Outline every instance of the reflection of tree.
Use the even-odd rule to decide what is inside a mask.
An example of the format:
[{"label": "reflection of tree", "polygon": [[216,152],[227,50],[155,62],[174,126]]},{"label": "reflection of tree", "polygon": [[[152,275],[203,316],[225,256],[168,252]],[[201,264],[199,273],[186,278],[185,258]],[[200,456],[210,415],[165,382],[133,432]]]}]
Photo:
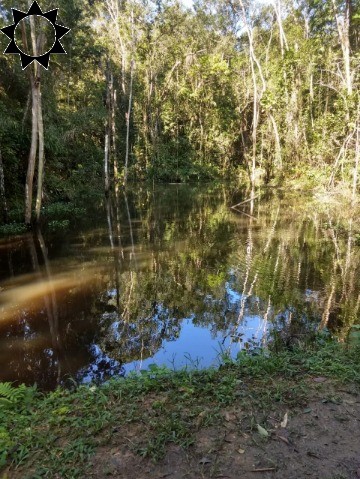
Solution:
[{"label": "reflection of tree", "polygon": [[[169,196],[169,190],[129,192],[124,203],[116,209],[122,212],[122,265],[119,271],[118,286],[109,283],[108,290],[116,290],[120,299],[115,316],[103,316],[100,345],[111,357],[127,361],[151,356],[161,347],[162,341],[174,339],[180,335],[182,319],[191,315],[195,325],[210,327],[214,334],[219,332],[235,341],[241,339],[240,331],[246,327],[248,318],[261,318],[259,337],[268,329],[281,330],[284,337],[300,338],[314,330],[316,324],[321,325],[321,317],[334,311],[334,306],[325,293],[328,284],[338,290],[337,282],[331,282],[331,266],[334,262],[333,244],[321,229],[322,212],[304,203],[299,209],[296,198],[282,198],[276,195],[269,200],[248,203],[249,215],[237,215],[228,210],[228,196],[221,200],[222,190],[204,196],[202,191],[189,193],[187,188],[177,187],[176,193]],[[352,254],[347,241],[346,255],[347,270],[354,264],[349,259]],[[238,295],[236,302],[231,296],[231,290]],[[133,262],[133,257],[137,257],[137,268]],[[184,211],[179,208],[184,203]],[[191,196],[192,204],[187,203]]]},{"label": "reflection of tree", "polygon": [[[56,294],[52,284],[52,278],[45,245],[41,232],[38,229],[35,235],[30,234],[26,235],[26,241],[31,260],[32,268],[34,272],[32,279],[33,286],[38,282],[44,293],[42,297],[44,309],[39,311],[24,310],[16,311],[17,323],[10,325],[10,330],[8,330],[8,337],[14,336],[18,351],[24,356],[22,362],[30,375],[34,375],[38,377],[41,373],[45,362],[47,362],[48,369],[47,374],[54,377],[58,384],[61,376],[61,360],[64,356],[58,325],[58,310]],[[51,346],[46,348],[43,340],[39,337],[37,328],[33,328],[33,316],[38,316],[40,322],[46,319],[51,340]],[[33,357],[33,352],[30,344],[42,341],[43,350],[39,356]],[[40,248],[44,268],[40,266],[37,244]],[[21,377],[21,368],[19,368],[19,363],[15,363],[14,368]],[[23,338],[22,343],[19,343],[19,335]],[[44,330],[40,333],[44,336]],[[43,323],[41,329],[45,328]]]},{"label": "reflection of tree", "polygon": [[75,271],[64,274],[56,268],[56,273],[52,273],[45,240],[39,230],[26,236],[21,249],[17,247],[13,251],[11,268],[32,271],[26,275],[14,276],[10,283],[2,283],[5,292],[0,325],[0,337],[2,344],[0,352],[1,373],[0,380],[16,380],[30,384],[36,382],[42,388],[53,388],[68,375],[75,375],[78,368],[88,360],[87,346],[94,335],[93,324],[91,320],[91,306],[88,302],[88,297],[96,295],[97,290],[92,290],[93,284],[89,284]]},{"label": "reflection of tree", "polygon": [[327,326],[337,331],[340,337],[344,339],[351,327],[357,319],[360,305],[360,290],[359,267],[360,255],[359,248],[353,248],[354,240],[354,218],[350,211],[349,218],[344,218],[345,228],[343,224],[335,224],[330,216],[327,215],[327,225],[326,233],[332,239],[333,247],[332,268],[329,267],[330,278],[328,279],[325,293],[326,297],[326,305],[322,317],[321,327]]},{"label": "reflection of tree", "polygon": [[[142,244],[141,237],[146,245],[149,238],[154,248],[147,251],[140,245],[140,251],[134,251],[134,238],[132,228],[128,227],[128,234],[123,235],[121,239],[125,254],[119,281],[121,296],[120,307],[115,316],[104,315],[102,324],[106,332],[102,333],[101,344],[103,349],[111,352],[111,356],[121,358],[127,361],[151,356],[159,349],[163,341],[176,339],[180,335],[181,321],[191,310],[199,317],[206,317],[210,310],[221,318],[223,307],[215,302],[211,306],[204,301],[204,297],[210,290],[209,284],[214,284],[214,278],[224,279],[223,273],[226,269],[227,257],[231,250],[230,243],[235,226],[225,219],[228,207],[210,197],[210,206],[203,197],[197,198],[200,204],[188,204],[188,217],[180,213],[184,190],[178,189],[176,194],[156,205],[155,196],[151,197],[153,202],[146,211],[148,217],[142,218],[140,229],[135,230],[136,242]],[[133,224],[130,220],[130,210],[134,208],[124,195],[124,208],[116,208],[120,211],[124,210],[127,218],[123,218],[123,224]],[[189,199],[189,195],[184,195],[185,208]],[[114,285],[109,285],[109,291],[114,289]]]},{"label": "reflection of tree", "polygon": [[[247,215],[228,209],[235,202],[229,190],[220,186],[198,188],[185,185],[148,189],[140,184],[137,190],[117,191],[105,203],[102,227],[92,229],[77,236],[76,247],[69,241],[69,249],[61,250],[62,257],[46,254],[53,241],[39,236],[25,247],[20,245],[0,264],[17,278],[19,264],[24,264],[22,272],[36,269],[36,280],[47,284],[39,303],[19,307],[5,325],[0,322],[0,337],[12,336],[14,343],[33,345],[33,349],[22,359],[12,356],[12,369],[19,371],[31,367],[34,371],[27,378],[53,373],[53,384],[66,373],[103,380],[107,375],[122,373],[122,364],[154,355],[165,341],[174,341],[181,335],[182,319],[192,317],[194,325],[208,327],[214,335],[220,334],[226,342],[240,342],[250,321],[258,321],[257,333],[259,341],[267,330],[278,331],[283,338],[301,338],[310,331],[326,326],[344,338],[358,314],[360,301],[359,249],[353,245],[359,226],[355,217],[338,220],[336,216],[312,203],[276,193],[241,206]],[[59,374],[57,361],[63,355],[70,359]],[[66,280],[62,286],[60,274],[65,274]]]},{"label": "reflection of tree", "polygon": [[[358,295],[354,293],[359,289],[359,251],[352,251],[353,238],[352,219],[334,228],[328,211],[322,211],[317,204],[302,205],[295,211],[288,199],[284,207],[281,203],[280,220],[277,227],[272,229],[272,235],[260,241],[267,246],[262,250],[260,242],[256,248],[258,256],[254,258],[253,277],[259,272],[259,276],[254,294],[264,300],[268,294],[272,307],[272,321],[278,328],[288,330],[288,336],[296,336],[304,334],[316,324],[321,328],[326,326],[335,331],[347,324],[346,328],[340,335],[344,335],[356,318],[359,305]],[[269,231],[264,213],[269,204],[259,206],[258,222],[262,232],[267,235]],[[276,202],[272,201],[272,213],[267,215],[271,219],[276,208]],[[243,265],[244,259],[241,255],[238,262]],[[258,241],[264,235],[258,235]]]},{"label": "reflection of tree", "polygon": [[57,381],[58,385],[61,377],[61,364],[65,357],[64,351],[59,330],[59,325],[58,308],[56,294],[52,284],[52,279],[46,246],[40,229],[37,229],[36,233],[36,237],[40,246],[44,262],[46,280],[49,282],[50,290],[50,299],[46,296],[43,297],[46,305],[48,321],[49,321],[49,328],[53,346],[53,350],[57,357],[57,367],[58,365]]}]

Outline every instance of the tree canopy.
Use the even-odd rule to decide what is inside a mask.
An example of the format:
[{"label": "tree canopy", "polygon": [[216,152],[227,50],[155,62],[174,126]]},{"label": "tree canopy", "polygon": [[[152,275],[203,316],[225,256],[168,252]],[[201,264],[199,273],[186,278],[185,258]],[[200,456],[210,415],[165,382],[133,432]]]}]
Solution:
[{"label": "tree canopy", "polygon": [[[170,182],[199,181],[218,178],[235,178],[278,183],[287,178],[305,177],[315,184],[319,182],[331,187],[339,183],[346,185],[356,195],[358,188],[360,110],[359,101],[360,63],[360,0],[274,0],[268,5],[246,0],[195,0],[193,9],[186,8],[177,0],[117,0],[58,0],[58,22],[72,29],[61,41],[68,55],[52,55],[48,72],[41,67],[42,111],[44,134],[44,183],[38,186],[43,201],[66,200],[83,194],[91,188],[102,188],[104,177],[108,182],[149,180]],[[32,66],[23,71],[17,55],[0,55],[0,176],[3,216],[6,221],[8,207],[18,209],[22,206],[31,143],[32,101],[28,71]],[[0,28],[12,23],[11,1],[4,0],[0,13]],[[9,38],[0,34],[0,49],[5,50]],[[47,0],[40,5],[44,12],[55,6]],[[34,173],[37,180],[41,171],[40,158]],[[17,7],[27,11],[29,5],[24,1]]]}]

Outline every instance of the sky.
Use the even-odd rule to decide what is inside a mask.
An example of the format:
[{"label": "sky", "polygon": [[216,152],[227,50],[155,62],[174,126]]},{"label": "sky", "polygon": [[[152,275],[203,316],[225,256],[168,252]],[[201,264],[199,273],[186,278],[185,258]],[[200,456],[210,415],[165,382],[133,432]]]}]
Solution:
[{"label": "sky", "polygon": [[192,6],[193,2],[192,0],[182,0],[182,2],[185,6],[190,7]]}]

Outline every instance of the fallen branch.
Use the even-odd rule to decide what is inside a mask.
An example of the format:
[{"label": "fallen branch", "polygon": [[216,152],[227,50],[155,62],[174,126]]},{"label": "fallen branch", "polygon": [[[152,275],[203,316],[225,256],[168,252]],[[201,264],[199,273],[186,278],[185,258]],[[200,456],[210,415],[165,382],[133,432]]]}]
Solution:
[{"label": "fallen branch", "polygon": [[252,197],[239,203],[232,206],[231,207],[231,208],[236,209],[236,207],[237,207],[244,204],[256,199],[260,197],[260,194],[253,197]]},{"label": "fallen branch", "polygon": [[240,210],[236,208],[230,207],[232,208],[236,211],[241,213],[249,217],[249,218],[256,219],[254,220],[258,219],[254,216],[249,214],[242,210]]}]

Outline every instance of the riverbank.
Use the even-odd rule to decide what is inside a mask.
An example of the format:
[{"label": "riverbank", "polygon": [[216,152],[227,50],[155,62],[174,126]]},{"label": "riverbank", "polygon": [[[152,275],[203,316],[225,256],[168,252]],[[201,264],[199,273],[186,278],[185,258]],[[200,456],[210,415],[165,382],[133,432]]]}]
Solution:
[{"label": "riverbank", "polygon": [[172,372],[168,369],[155,367],[139,375],[123,379],[114,379],[101,386],[81,386],[72,391],[59,390],[43,395],[30,388],[2,391],[0,441],[2,467],[1,478],[25,478],[48,477],[55,478],[116,477],[120,478],[201,477],[239,477],[286,478],[299,477],[346,478],[357,477],[360,466],[359,448],[360,444],[360,362],[359,347],[318,340],[313,346],[298,346],[292,351],[285,350],[272,354],[243,355],[237,362],[226,361],[219,369]]}]

